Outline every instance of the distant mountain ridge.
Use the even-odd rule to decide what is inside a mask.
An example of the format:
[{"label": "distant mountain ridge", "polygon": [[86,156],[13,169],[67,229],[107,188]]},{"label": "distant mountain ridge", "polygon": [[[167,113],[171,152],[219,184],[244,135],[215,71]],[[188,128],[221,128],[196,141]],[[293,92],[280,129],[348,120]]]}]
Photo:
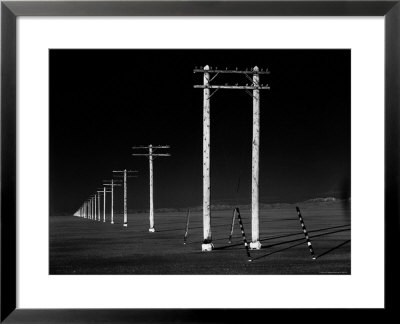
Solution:
[{"label": "distant mountain ridge", "polygon": [[[347,203],[351,202],[351,198],[344,199],[340,198],[330,197],[321,197],[317,198],[314,198],[299,202],[283,203],[278,202],[274,203],[260,203],[259,206],[260,210],[272,208],[287,207],[295,205],[316,204],[320,205],[321,204]],[[220,210],[226,210],[233,209],[237,207],[240,209],[250,209],[252,204],[230,204],[224,203],[216,204],[211,204],[211,210],[217,211]],[[183,212],[188,210],[195,211],[202,211],[202,206],[192,206],[194,207],[176,208],[158,208],[154,211],[161,212]],[[140,211],[134,211],[137,212],[148,212],[148,210],[142,210]],[[134,212],[133,210],[128,212]]]}]

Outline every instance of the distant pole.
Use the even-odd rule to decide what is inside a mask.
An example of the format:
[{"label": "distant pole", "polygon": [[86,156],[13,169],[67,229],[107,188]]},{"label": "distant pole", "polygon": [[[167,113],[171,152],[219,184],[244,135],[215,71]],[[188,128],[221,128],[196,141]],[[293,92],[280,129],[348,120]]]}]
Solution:
[{"label": "distant pole", "polygon": [[114,201],[113,188],[114,188],[113,184],[113,180],[111,180],[111,224],[114,224],[113,215],[113,205]]},{"label": "distant pole", "polygon": [[213,247],[212,242],[211,223],[210,196],[210,91],[208,87],[210,79],[207,70],[209,70],[209,66],[207,64],[204,68],[204,80],[203,101],[203,238],[202,251],[211,251]]},{"label": "distant pole", "polygon": [[101,209],[100,198],[100,194],[99,192],[97,196],[98,198],[98,221],[102,220],[101,219]]},{"label": "distant pole", "polygon": [[104,194],[103,201],[103,222],[107,221],[106,220],[106,187],[104,187],[103,196]]},{"label": "distant pole", "polygon": [[[252,241],[250,244],[250,249],[257,249],[257,250],[261,248],[261,244],[259,240],[259,157],[260,135],[260,89],[253,89],[253,130],[252,153],[252,211],[251,209],[252,217]],[[259,74],[253,74],[253,83],[255,87],[259,87]],[[253,71],[259,71],[259,69],[256,65],[253,69]]]},{"label": "distant pole", "polygon": [[135,177],[133,176],[129,176],[128,173],[138,172],[136,170],[134,171],[123,169],[125,170],[119,171],[114,170],[113,172],[119,174],[118,176],[120,176],[121,173],[123,173],[123,182],[124,200],[124,222],[123,226],[126,227],[128,226],[127,209],[127,178],[130,177]]},{"label": "distant pole", "polygon": [[[109,186],[111,187],[111,190],[109,191],[104,191],[105,193],[107,192],[111,193],[111,204],[110,202],[111,208],[111,224],[114,224],[114,216],[113,212],[114,200],[114,187],[116,186],[120,186],[122,185],[114,182],[114,179],[110,179],[112,180],[103,180],[104,184],[103,183],[104,187]],[[116,180],[117,182],[120,180]],[[104,204],[104,208],[105,210],[105,206]],[[110,181],[110,183],[107,182]]]},{"label": "distant pole", "polygon": [[124,186],[124,225],[122,225],[126,227],[128,226],[127,213],[127,172],[126,168],[124,171],[124,176],[123,180]]},{"label": "distant pole", "polygon": [[148,153],[136,153],[131,156],[144,156],[148,157],[149,161],[149,188],[150,186],[149,192],[150,194],[149,212],[149,224],[150,222],[149,232],[155,232],[154,209],[154,194],[153,196],[154,189],[154,185],[153,178],[154,180],[153,171],[153,161],[155,157],[161,157],[170,156],[170,153],[155,153],[156,150],[161,149],[166,149],[171,147],[167,145],[154,145],[150,144],[149,146],[136,146],[131,149],[149,149]]},{"label": "distant pole", "polygon": [[97,196],[96,194],[94,199],[95,213],[95,221],[97,221],[98,217],[98,203]]}]

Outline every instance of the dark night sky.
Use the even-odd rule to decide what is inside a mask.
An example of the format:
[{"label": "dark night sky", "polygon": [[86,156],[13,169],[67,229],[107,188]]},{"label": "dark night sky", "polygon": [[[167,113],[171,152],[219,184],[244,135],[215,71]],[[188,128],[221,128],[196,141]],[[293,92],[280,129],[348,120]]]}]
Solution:
[{"label": "dark night sky", "polygon": [[[148,209],[148,160],[143,157],[132,157],[132,145],[171,145],[171,157],[157,158],[154,163],[155,208],[200,206],[202,202],[202,115],[203,95],[201,89],[193,89],[193,84],[202,84],[202,74],[193,74],[193,68],[208,64],[212,67],[245,69],[256,66],[270,69],[271,75],[261,75],[260,83],[269,84],[271,90],[261,90],[260,189],[260,202],[290,202],[319,197],[335,196],[341,198],[350,198],[350,50],[50,50],[50,214],[74,212],[101,184],[101,180],[112,178],[112,170],[125,168],[139,170],[139,177],[128,181],[128,209]],[[242,90],[220,90],[211,97],[211,187],[212,203],[251,203],[251,187],[252,98]],[[243,76],[227,77],[219,75],[213,83],[251,83]],[[115,197],[117,208],[122,203],[122,194],[120,190]]]}]

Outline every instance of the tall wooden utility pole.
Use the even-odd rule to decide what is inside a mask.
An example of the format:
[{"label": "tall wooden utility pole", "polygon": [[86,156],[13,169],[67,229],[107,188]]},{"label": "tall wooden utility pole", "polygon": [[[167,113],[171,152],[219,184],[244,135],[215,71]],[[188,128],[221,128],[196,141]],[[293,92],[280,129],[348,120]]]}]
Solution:
[{"label": "tall wooden utility pole", "polygon": [[126,227],[128,226],[127,211],[127,178],[133,177],[137,177],[136,176],[130,175],[128,175],[128,173],[130,174],[138,172],[139,171],[133,170],[135,171],[123,169],[125,170],[120,170],[114,171],[112,172],[117,174],[117,177],[123,177],[124,197],[124,222],[123,226]]},{"label": "tall wooden utility pole", "polygon": [[212,241],[211,222],[211,200],[210,177],[210,105],[210,91],[209,87],[210,79],[210,75],[208,72],[210,68],[207,64],[204,68],[203,89],[203,238],[202,251],[211,251],[213,247]]},{"label": "tall wooden utility pole", "polygon": [[[212,69],[207,65],[203,68],[195,68],[193,73],[203,73],[203,85],[196,85],[193,87],[203,89],[203,238],[202,251],[211,251],[213,247],[211,232],[211,221],[210,198],[211,194],[210,185],[210,98],[220,89],[228,89],[245,90],[253,99],[253,132],[252,155],[252,241],[250,244],[250,249],[260,249],[261,245],[259,238],[259,153],[260,109],[259,110],[260,97],[259,90],[270,89],[268,85],[264,86],[259,84],[259,74],[269,74],[268,70],[263,71],[256,66],[249,70],[227,70]],[[244,76],[253,83],[249,86],[247,85],[212,85],[211,82],[220,74],[240,74]],[[215,90],[210,94],[211,88]],[[251,94],[250,90],[254,91]]]},{"label": "tall wooden utility pole", "polygon": [[109,180],[103,180],[104,183],[102,184],[105,186],[110,186],[111,188],[112,189],[108,192],[111,192],[111,224],[114,224],[114,215],[113,211],[114,199],[114,187],[117,186],[121,186],[121,184],[119,184],[120,180],[116,180],[113,179]]},{"label": "tall wooden utility pole", "polygon": [[171,147],[167,145],[161,146],[154,146],[151,144],[148,146],[140,146],[132,147],[132,149],[148,149],[148,153],[136,153],[131,155],[134,156],[144,156],[148,157],[149,161],[149,175],[150,197],[150,204],[149,221],[150,223],[149,232],[155,232],[154,221],[154,210],[153,187],[153,161],[156,157],[165,156],[172,156],[168,153],[156,153],[154,152],[158,149],[166,149]]}]

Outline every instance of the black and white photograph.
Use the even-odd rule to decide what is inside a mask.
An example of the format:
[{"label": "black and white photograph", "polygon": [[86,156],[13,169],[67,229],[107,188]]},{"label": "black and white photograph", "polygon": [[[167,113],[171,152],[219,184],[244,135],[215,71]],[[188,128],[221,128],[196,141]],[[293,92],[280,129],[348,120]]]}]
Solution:
[{"label": "black and white photograph", "polygon": [[235,49],[49,49],[49,275],[351,275],[351,49]]}]

